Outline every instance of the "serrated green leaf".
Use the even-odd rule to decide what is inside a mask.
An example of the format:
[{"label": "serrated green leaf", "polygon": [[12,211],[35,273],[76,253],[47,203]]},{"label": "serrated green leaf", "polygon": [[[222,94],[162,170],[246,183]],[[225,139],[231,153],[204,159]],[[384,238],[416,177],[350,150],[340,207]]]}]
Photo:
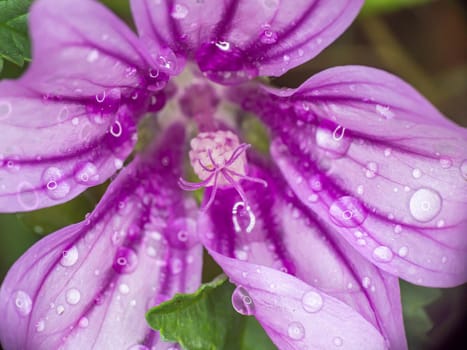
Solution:
[{"label": "serrated green leaf", "polygon": [[27,26],[27,14],[32,1],[33,0],[0,0],[0,72],[3,65],[3,58],[19,66],[23,66],[24,62],[30,59],[30,43]]},{"label": "serrated green leaf", "polygon": [[251,317],[242,316],[235,311],[231,304],[231,296],[235,287],[227,281],[227,277],[223,276],[203,285],[194,294],[178,294],[172,299],[159,305],[148,312],[146,318],[150,326],[160,332],[164,339],[180,343],[185,350],[249,350],[261,348],[267,350],[276,349],[257,322]]},{"label": "serrated green leaf", "polygon": [[420,5],[433,1],[434,0],[366,0],[361,12],[362,14],[367,15],[377,14],[380,13],[394,11],[404,8]]}]

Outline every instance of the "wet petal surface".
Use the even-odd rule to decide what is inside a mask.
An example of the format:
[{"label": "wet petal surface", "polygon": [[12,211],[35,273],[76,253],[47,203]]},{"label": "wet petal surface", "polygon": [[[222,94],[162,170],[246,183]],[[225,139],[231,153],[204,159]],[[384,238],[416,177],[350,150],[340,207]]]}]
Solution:
[{"label": "wet petal surface", "polygon": [[159,336],[146,325],[145,314],[148,308],[172,297],[175,292],[193,292],[200,285],[202,249],[196,238],[195,220],[191,218],[194,203],[185,201],[176,181],[180,173],[181,150],[175,148],[182,143],[184,133],[181,127],[175,127],[166,133],[168,139],[180,141],[172,144],[166,143],[148,159],[136,158],[115,180],[98,206],[83,222],[65,228],[45,238],[35,245],[12,267],[3,284],[0,293],[0,309],[8,321],[1,324],[0,333],[3,345],[10,349],[75,349],[79,348],[106,349],[147,349],[157,344],[157,349],[168,349],[171,345],[159,341]]},{"label": "wet petal surface", "polygon": [[281,75],[286,71],[314,57],[342,33],[356,16],[363,2],[359,0],[336,1],[332,0],[249,0],[241,1],[224,0],[184,1],[186,0],[168,1],[131,0],[132,8],[140,35],[157,46],[169,47],[182,57],[195,57],[202,71],[213,80],[228,84],[234,83],[260,75]]},{"label": "wet petal surface", "polygon": [[[324,298],[331,297],[351,307],[356,316],[363,318],[377,329],[391,346],[400,349],[406,348],[405,337],[402,319],[398,279],[382,271],[359,255],[346,241],[341,239],[334,228],[312,214],[307,207],[302,204],[278,173],[278,169],[250,167],[250,175],[264,179],[268,184],[267,189],[259,184],[245,184],[245,192],[251,207],[249,211],[244,207],[240,197],[234,190],[220,190],[210,209],[202,221],[199,228],[201,236],[210,252],[238,286],[237,291],[232,300],[235,308],[242,314],[255,315],[266,328],[271,321],[256,313],[259,307],[251,293],[250,288],[256,289],[258,285],[252,282],[256,278],[264,278],[264,286],[272,299],[277,298],[278,308],[284,307],[286,298],[283,294],[282,280],[295,276],[296,280],[311,287],[310,291],[303,295],[301,310],[326,319],[327,315],[320,315]],[[329,325],[320,323],[313,332],[318,331],[328,335]],[[343,335],[329,332],[350,346]],[[304,344],[318,346],[312,340],[306,339]],[[267,272],[268,276],[260,276],[259,269]],[[231,269],[236,269],[235,275],[230,275]],[[250,272],[256,276],[249,279]],[[292,307],[291,314],[298,311]],[[293,276],[280,277],[287,273]],[[318,345],[326,349],[325,343]],[[299,325],[293,329],[299,332]],[[247,302],[249,298],[253,299],[252,303]],[[332,344],[332,336],[328,345]],[[306,327],[307,323],[300,323]]]},{"label": "wet petal surface", "polygon": [[78,3],[69,0],[58,2],[47,0],[40,0],[32,7],[30,21],[33,46],[33,61],[27,72],[17,81],[0,81],[0,126],[2,133],[0,140],[0,211],[9,212],[32,210],[61,203],[72,198],[89,187],[103,182],[120,168],[136,142],[136,123],[151,94],[148,89],[160,90],[168,78],[151,66],[151,57],[144,53],[136,36],[108,10],[95,2],[86,0]]},{"label": "wet petal surface", "polygon": [[287,180],[300,199],[320,217],[329,219],[341,236],[366,258],[380,268],[414,283],[429,286],[452,286],[465,282],[467,275],[466,203],[467,191],[464,174],[467,140],[466,131],[447,120],[410,86],[393,76],[375,69],[349,66],[330,69],[311,78],[297,90],[263,92],[243,102],[243,106],[258,113],[277,135],[271,151]]}]

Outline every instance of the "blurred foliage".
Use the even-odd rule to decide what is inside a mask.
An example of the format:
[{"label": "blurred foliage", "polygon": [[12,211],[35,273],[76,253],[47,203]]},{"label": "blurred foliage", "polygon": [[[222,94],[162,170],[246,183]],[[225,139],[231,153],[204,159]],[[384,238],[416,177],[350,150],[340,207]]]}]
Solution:
[{"label": "blurred foliage", "polygon": [[[466,60],[467,45],[465,9],[460,1],[452,0],[435,1],[425,0],[366,0],[362,14],[343,36],[312,61],[291,71],[284,76],[272,80],[275,85],[296,87],[313,74],[331,66],[354,64],[374,66],[393,72],[411,83],[426,96],[444,113],[461,125],[467,126],[467,67]],[[465,317],[466,285],[445,290],[424,288],[401,282],[401,288],[404,310],[404,317],[410,349],[418,350],[451,348],[445,345],[446,339],[453,331],[461,328]],[[105,189],[104,185],[88,191],[67,204],[28,213],[0,215],[0,279],[4,276],[9,267],[25,250],[44,235],[67,225],[81,220],[95,205]],[[0,78],[16,78],[22,73],[26,65],[20,67],[29,57],[27,44],[24,39],[26,29],[19,6],[14,12],[1,11],[8,2],[24,6],[31,1],[23,0],[0,0]],[[134,28],[130,13],[128,0],[101,0],[110,8]],[[209,256],[205,255],[205,262],[208,268],[203,271],[203,281],[209,281],[221,271]],[[244,129],[250,142],[257,143],[252,128],[263,134],[261,127],[246,119]],[[253,329],[260,326],[252,320],[253,324],[246,327],[245,339],[260,334]],[[256,339],[258,346],[242,343],[242,349],[261,349],[262,340]],[[11,26],[8,13],[17,13],[21,16]],[[17,38],[7,44],[5,38]],[[18,33],[11,33],[11,27],[18,29]],[[265,144],[260,146],[267,152]],[[195,180],[193,173],[189,178]]]},{"label": "blurred foliage", "polygon": [[23,66],[24,62],[30,59],[30,42],[28,37],[27,18],[28,10],[32,0],[0,0],[0,73],[4,65],[3,62],[3,58],[19,66]]},{"label": "blurred foliage", "polygon": [[390,11],[394,11],[409,7],[415,6],[427,3],[434,0],[365,0],[365,2],[361,12],[361,14],[366,15],[373,15],[382,13]]}]

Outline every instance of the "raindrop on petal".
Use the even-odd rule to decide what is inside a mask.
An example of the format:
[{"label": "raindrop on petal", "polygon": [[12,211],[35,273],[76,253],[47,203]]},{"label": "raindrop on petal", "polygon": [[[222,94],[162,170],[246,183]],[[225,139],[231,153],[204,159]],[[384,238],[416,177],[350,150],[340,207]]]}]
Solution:
[{"label": "raindrop on petal", "polygon": [[138,262],[138,258],[136,253],[131,248],[123,247],[119,247],[116,253],[113,265],[113,269],[118,273],[125,274],[132,273],[136,269]]},{"label": "raindrop on petal", "polygon": [[341,347],[343,344],[343,339],[340,337],[335,337],[333,340],[334,345],[337,347]]},{"label": "raindrop on petal", "polygon": [[171,13],[171,16],[175,19],[182,19],[186,18],[189,12],[188,8],[185,6],[180,4],[176,4],[173,9]]},{"label": "raindrop on petal", "polygon": [[77,170],[75,174],[75,181],[78,183],[86,185],[90,185],[97,184],[99,181],[100,176],[99,176],[97,167],[91,162],[86,162],[79,165],[78,164]]},{"label": "raindrop on petal", "polygon": [[367,216],[367,212],[358,199],[354,197],[350,196],[344,196],[334,201],[330,207],[329,212],[331,219],[336,225],[344,227],[355,227],[361,225],[365,220]]},{"label": "raindrop on petal", "polygon": [[403,257],[407,256],[408,252],[408,248],[405,246],[401,247],[398,251],[398,255],[401,257]]},{"label": "raindrop on petal", "polygon": [[76,246],[72,246],[72,247],[62,252],[62,257],[60,261],[60,265],[67,267],[73,266],[77,262],[79,255],[78,250]]},{"label": "raindrop on petal", "polygon": [[79,290],[74,288],[70,289],[66,292],[66,300],[69,304],[74,305],[78,304],[81,298],[81,294]]},{"label": "raindrop on petal", "polygon": [[35,326],[36,332],[38,332],[39,333],[44,331],[45,329],[45,324],[44,319],[43,321],[42,319],[38,321]]},{"label": "raindrop on petal", "polygon": [[27,316],[31,312],[33,303],[31,298],[26,292],[19,290],[13,294],[13,300],[17,310],[19,314],[23,316]]},{"label": "raindrop on petal", "polygon": [[305,330],[302,324],[298,322],[291,322],[288,326],[287,332],[289,337],[294,340],[300,340],[304,338],[305,336]]},{"label": "raindrop on petal", "polygon": [[442,200],[440,196],[436,191],[426,188],[419,189],[411,196],[409,204],[409,209],[412,216],[417,220],[421,222],[427,222],[433,219],[440,212],[442,205]]},{"label": "raindrop on petal", "polygon": [[251,315],[255,312],[255,308],[253,300],[245,288],[238,286],[234,291],[232,295],[232,304],[235,310],[239,313],[243,315]]},{"label": "raindrop on petal", "polygon": [[373,251],[373,258],[378,261],[381,262],[388,262],[392,260],[393,258],[393,254],[390,248],[389,248],[385,246],[377,246]]},{"label": "raindrop on petal", "polygon": [[315,138],[316,144],[321,148],[328,151],[333,155],[337,157],[341,157],[346,154],[350,146],[351,142],[351,138],[345,136],[345,128],[339,125],[333,128],[329,123],[325,122],[320,125],[316,131]]},{"label": "raindrop on petal", "polygon": [[319,311],[323,306],[323,300],[320,294],[316,292],[312,291],[309,291],[304,294],[302,298],[302,305],[305,311],[312,313]]}]

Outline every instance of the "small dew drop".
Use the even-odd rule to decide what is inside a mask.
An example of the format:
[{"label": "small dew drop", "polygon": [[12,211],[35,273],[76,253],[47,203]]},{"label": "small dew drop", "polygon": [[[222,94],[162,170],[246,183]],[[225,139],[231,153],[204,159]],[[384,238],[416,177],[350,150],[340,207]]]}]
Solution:
[{"label": "small dew drop", "polygon": [[393,258],[393,254],[390,248],[389,248],[385,246],[377,246],[373,251],[373,258],[377,261],[386,263],[391,261]]},{"label": "small dew drop", "polygon": [[171,13],[171,16],[175,19],[182,19],[186,18],[189,12],[188,8],[185,6],[180,4],[176,4],[173,9]]},{"label": "small dew drop", "polygon": [[89,323],[89,319],[86,317],[82,317],[79,321],[79,325],[81,328],[85,328],[88,327]]},{"label": "small dew drop", "polygon": [[291,322],[288,326],[288,335],[291,339],[296,340],[300,340],[304,338],[305,336],[305,331],[304,327],[301,323],[297,322]]},{"label": "small dew drop", "polygon": [[362,280],[362,285],[364,288],[368,288],[370,286],[371,282],[370,278],[368,277],[364,277]]},{"label": "small dew drop", "polygon": [[21,316],[26,316],[31,313],[33,303],[31,298],[26,292],[20,290],[16,292],[15,292],[13,296],[13,298],[16,308],[18,312]]},{"label": "small dew drop", "polygon": [[441,157],[440,160],[440,166],[444,169],[448,169],[452,167],[453,163],[451,159],[446,157]]},{"label": "small dew drop", "polygon": [[38,332],[39,333],[44,331],[45,329],[45,324],[44,319],[43,321],[42,319],[38,321],[35,326],[36,332]]},{"label": "small dew drop", "polygon": [[97,50],[93,49],[88,54],[86,58],[87,62],[92,63],[98,60],[99,56],[99,52]]},{"label": "small dew drop", "polygon": [[415,179],[419,179],[422,175],[422,173],[420,169],[417,168],[413,169],[412,174],[412,175]]},{"label": "small dew drop", "polygon": [[74,288],[70,289],[66,292],[66,300],[68,304],[74,305],[78,304],[81,298],[81,294],[79,290]]},{"label": "small dew drop", "polygon": [[124,247],[120,247],[117,251],[114,259],[113,268],[117,273],[124,274],[128,274],[134,272],[138,264],[138,257],[136,253],[130,248]]},{"label": "small dew drop", "polygon": [[72,247],[62,252],[62,256],[60,262],[61,265],[67,267],[73,266],[77,262],[79,255],[78,250],[76,246],[72,246]]},{"label": "small dew drop", "polygon": [[398,255],[401,257],[403,257],[407,256],[408,252],[408,248],[405,246],[401,247],[398,251]]},{"label": "small dew drop", "polygon": [[329,212],[331,219],[336,225],[344,227],[355,227],[361,225],[365,220],[367,216],[367,212],[362,205],[359,200],[354,197],[350,196],[343,196],[333,202],[330,207]]},{"label": "small dew drop", "polygon": [[340,337],[335,337],[333,340],[334,345],[337,347],[341,347],[343,344],[343,339]]},{"label": "small dew drop", "polygon": [[58,305],[56,309],[56,313],[59,315],[62,315],[65,311],[65,309],[63,305]]},{"label": "small dew drop", "polygon": [[317,312],[322,309],[323,305],[323,301],[322,297],[319,293],[312,291],[308,291],[303,295],[302,300],[302,305],[305,311],[310,312],[308,313],[313,313]]},{"label": "small dew drop", "polygon": [[378,166],[377,163],[373,162],[368,162],[370,163],[367,163],[365,171],[365,176],[368,178],[374,178],[376,175],[378,170]]},{"label": "small dew drop", "polygon": [[232,304],[235,310],[239,313],[243,315],[251,315],[255,312],[255,308],[253,300],[246,289],[241,286],[237,286],[232,295]]},{"label": "small dew drop", "polygon": [[401,225],[395,225],[394,230],[394,232],[398,234],[402,232],[402,228]]},{"label": "small dew drop", "polygon": [[124,295],[128,294],[130,291],[130,289],[128,285],[123,283],[119,285],[119,292]]}]

